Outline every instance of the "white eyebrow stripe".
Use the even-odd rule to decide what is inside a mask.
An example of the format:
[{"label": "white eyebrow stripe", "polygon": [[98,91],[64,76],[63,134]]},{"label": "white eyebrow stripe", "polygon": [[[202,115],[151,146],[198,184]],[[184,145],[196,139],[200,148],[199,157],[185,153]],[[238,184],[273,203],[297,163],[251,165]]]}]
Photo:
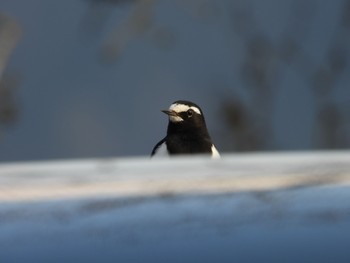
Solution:
[{"label": "white eyebrow stripe", "polygon": [[190,109],[191,109],[198,114],[202,115],[201,114],[201,112],[197,107],[193,106],[190,107],[190,106],[182,104],[180,104],[174,103],[176,104],[172,104],[169,109],[170,111],[174,111],[178,113],[183,112],[185,112],[189,110]]}]

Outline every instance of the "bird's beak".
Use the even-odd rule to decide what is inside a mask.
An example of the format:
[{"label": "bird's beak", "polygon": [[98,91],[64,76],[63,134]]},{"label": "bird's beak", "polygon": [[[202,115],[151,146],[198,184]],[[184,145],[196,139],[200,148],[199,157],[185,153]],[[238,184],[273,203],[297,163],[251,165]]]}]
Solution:
[{"label": "bird's beak", "polygon": [[178,116],[178,115],[175,111],[163,110],[161,111],[169,116]]}]

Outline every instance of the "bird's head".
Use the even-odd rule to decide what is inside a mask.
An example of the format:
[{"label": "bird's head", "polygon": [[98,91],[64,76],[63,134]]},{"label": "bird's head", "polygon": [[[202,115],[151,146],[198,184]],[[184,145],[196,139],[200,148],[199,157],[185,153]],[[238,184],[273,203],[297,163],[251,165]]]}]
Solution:
[{"label": "bird's head", "polygon": [[205,122],[204,117],[202,111],[199,106],[192,102],[180,100],[175,102],[170,106],[168,110],[162,110],[162,113],[163,112],[169,116],[169,122],[173,124],[176,124],[188,126],[205,126]]}]

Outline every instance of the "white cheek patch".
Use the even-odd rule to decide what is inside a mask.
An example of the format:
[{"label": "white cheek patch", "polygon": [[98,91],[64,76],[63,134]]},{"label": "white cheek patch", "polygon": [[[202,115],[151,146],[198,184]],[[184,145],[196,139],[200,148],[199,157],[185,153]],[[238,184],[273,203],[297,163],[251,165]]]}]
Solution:
[{"label": "white cheek patch", "polygon": [[179,116],[169,116],[170,121],[173,122],[180,122],[184,120]]},{"label": "white cheek patch", "polygon": [[181,104],[174,103],[176,104],[172,104],[169,109],[170,111],[174,111],[178,113],[183,112],[185,112],[189,110],[190,109],[191,109],[198,114],[202,115],[201,114],[201,112],[197,107],[191,106],[191,107],[187,105]]}]

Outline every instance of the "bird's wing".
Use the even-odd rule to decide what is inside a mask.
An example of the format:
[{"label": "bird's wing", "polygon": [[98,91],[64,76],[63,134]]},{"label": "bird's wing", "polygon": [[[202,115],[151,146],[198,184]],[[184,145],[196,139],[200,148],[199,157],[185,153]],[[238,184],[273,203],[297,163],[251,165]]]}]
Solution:
[{"label": "bird's wing", "polygon": [[151,156],[152,157],[156,155],[157,156],[166,156],[168,155],[166,143],[166,138],[163,139],[156,144],[152,151]]}]

